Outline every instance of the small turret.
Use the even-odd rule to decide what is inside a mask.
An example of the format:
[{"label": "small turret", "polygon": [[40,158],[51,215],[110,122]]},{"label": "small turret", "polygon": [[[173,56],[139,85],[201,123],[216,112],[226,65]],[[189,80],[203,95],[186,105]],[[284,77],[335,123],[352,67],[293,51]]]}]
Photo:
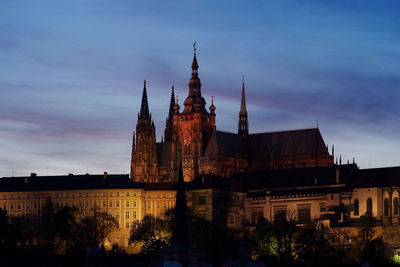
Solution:
[{"label": "small turret", "polygon": [[213,99],[213,95],[212,97],[212,102],[209,108],[210,109],[210,113],[211,115],[215,115],[215,111],[216,107],[214,106]]}]

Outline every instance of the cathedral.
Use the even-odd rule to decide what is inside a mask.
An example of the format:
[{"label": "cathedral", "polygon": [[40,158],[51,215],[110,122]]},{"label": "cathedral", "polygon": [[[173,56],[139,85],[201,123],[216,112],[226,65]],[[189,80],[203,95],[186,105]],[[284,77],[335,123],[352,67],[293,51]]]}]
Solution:
[{"label": "cathedral", "polygon": [[218,131],[216,127],[216,110],[213,99],[207,110],[205,100],[201,94],[201,84],[198,71],[199,67],[196,56],[196,48],[194,48],[194,55],[191,67],[192,71],[188,86],[188,95],[183,103],[183,111],[174,95],[174,86],[172,89],[169,110],[164,132],[164,137],[160,142],[156,142],[155,126],[149,108],[147,95],[146,80],[144,84],[142,99],[136,129],[133,136],[130,177],[137,182],[172,182],[178,180],[176,171],[180,160],[182,160],[184,180],[188,182],[203,174],[213,174],[222,177],[229,177],[237,173],[252,173],[267,170],[328,166],[333,165],[334,151],[330,154],[318,128],[250,134],[245,95],[245,86],[243,80],[241,95],[241,103],[236,133]]}]

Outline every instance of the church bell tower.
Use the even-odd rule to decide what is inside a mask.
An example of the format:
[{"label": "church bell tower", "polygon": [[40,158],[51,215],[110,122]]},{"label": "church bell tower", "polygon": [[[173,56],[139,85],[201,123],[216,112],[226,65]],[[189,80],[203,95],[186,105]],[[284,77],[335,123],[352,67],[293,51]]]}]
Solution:
[{"label": "church bell tower", "polygon": [[199,175],[200,163],[200,159],[203,155],[206,146],[210,138],[215,131],[215,106],[212,104],[209,109],[210,113],[205,109],[206,102],[201,93],[201,84],[198,73],[199,67],[196,56],[196,47],[194,43],[194,54],[191,69],[192,67],[192,74],[188,84],[189,90],[188,95],[183,103],[184,109],[181,113],[179,110],[180,108],[177,100],[174,109],[173,123],[174,127],[172,150],[175,156],[175,169],[180,159],[182,162],[184,181],[191,181]]}]

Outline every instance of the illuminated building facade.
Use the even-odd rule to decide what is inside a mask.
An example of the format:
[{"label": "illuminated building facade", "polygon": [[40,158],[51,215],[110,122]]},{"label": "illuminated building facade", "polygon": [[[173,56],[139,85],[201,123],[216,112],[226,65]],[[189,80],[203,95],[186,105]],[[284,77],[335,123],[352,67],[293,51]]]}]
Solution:
[{"label": "illuminated building facade", "polygon": [[208,109],[206,107],[206,102],[201,93],[201,84],[198,71],[199,67],[195,49],[191,68],[192,72],[188,87],[188,95],[184,101],[182,111],[177,99],[175,102],[174,88],[172,88],[169,111],[164,132],[164,137],[161,142],[156,142],[155,128],[149,109],[147,94],[146,81],[144,85],[141,106],[138,116],[136,131],[133,136],[131,163],[131,178],[138,182],[167,182],[176,181],[177,177],[176,172],[179,160],[182,160],[184,178],[186,182],[193,180],[201,174],[213,174],[223,177],[228,177],[235,173],[251,173],[265,170],[298,168],[333,165],[333,148],[331,156],[318,128],[299,130],[250,134],[248,128],[249,124],[246,106],[244,80],[242,84],[242,92],[237,133],[222,132],[216,129],[216,109],[213,99]]}]

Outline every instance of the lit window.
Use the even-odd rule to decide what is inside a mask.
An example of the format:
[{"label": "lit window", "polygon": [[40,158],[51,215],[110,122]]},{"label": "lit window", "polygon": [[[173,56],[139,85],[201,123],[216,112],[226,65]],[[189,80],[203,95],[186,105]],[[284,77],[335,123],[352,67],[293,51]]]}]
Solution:
[{"label": "lit window", "polygon": [[360,200],[356,199],[354,201],[354,216],[358,216],[359,214],[359,201]]},{"label": "lit window", "polygon": [[367,213],[372,215],[373,207],[372,202],[372,198],[368,198],[367,201]]}]

